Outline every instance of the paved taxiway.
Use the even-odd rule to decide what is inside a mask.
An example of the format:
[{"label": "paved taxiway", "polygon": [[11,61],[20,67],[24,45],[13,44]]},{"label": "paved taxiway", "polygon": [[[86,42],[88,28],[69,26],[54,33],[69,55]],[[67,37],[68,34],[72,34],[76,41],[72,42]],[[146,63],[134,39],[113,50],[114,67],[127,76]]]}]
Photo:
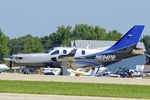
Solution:
[{"label": "paved taxiway", "polygon": [[0,93],[0,100],[146,100],[144,99],[138,99],[124,98],[119,98],[105,97],[96,97],[82,96],[71,96],[57,95],[44,95],[30,94],[20,94],[6,93]]},{"label": "paved taxiway", "polygon": [[114,84],[128,84],[143,85],[150,85],[150,79],[129,78],[117,78],[101,77],[88,77],[86,76],[82,77],[66,76],[51,76],[43,75],[31,74],[27,75],[14,73],[1,73],[0,76],[0,80],[16,80],[31,81],[45,81],[60,82],[73,82],[88,83],[99,83]]}]

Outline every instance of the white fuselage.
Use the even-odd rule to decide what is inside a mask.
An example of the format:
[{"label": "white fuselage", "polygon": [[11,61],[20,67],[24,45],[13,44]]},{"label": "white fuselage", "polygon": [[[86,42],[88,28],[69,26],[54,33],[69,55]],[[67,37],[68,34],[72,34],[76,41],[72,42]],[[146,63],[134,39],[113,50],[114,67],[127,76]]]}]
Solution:
[{"label": "white fuselage", "polygon": [[[11,60],[10,58],[4,58],[5,60],[9,60],[14,62],[15,64],[19,64],[26,65],[26,64],[30,66],[30,64],[32,64],[36,66],[39,64],[39,67],[41,63],[42,64],[47,63],[47,64],[52,62],[56,62],[55,59],[59,59],[57,58],[61,55],[66,55],[70,53],[73,49],[76,49],[73,47],[54,47],[53,49],[49,49],[51,50],[45,53],[37,53],[21,54],[16,54],[11,56]],[[102,47],[104,48],[97,49],[93,49],[79,48],[75,48],[77,49],[76,52],[74,56],[75,58],[84,56],[100,52],[108,48],[109,47]]]}]

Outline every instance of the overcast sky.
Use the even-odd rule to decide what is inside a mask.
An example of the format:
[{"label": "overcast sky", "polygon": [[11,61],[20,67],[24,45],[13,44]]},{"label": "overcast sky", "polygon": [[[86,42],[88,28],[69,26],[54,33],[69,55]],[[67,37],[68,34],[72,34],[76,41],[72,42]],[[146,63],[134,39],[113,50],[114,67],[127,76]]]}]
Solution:
[{"label": "overcast sky", "polygon": [[150,0],[0,0],[0,27],[5,34],[11,38],[13,38],[28,34],[32,34],[34,36],[44,36],[56,31],[57,30],[57,26],[63,25],[67,26],[68,25],[74,26],[76,24],[87,24],[95,26],[97,25],[100,26],[108,31],[113,29],[117,29],[119,31],[124,34],[134,25],[136,24],[140,24],[145,25],[145,28],[143,33],[144,35],[149,34],[150,34]]}]

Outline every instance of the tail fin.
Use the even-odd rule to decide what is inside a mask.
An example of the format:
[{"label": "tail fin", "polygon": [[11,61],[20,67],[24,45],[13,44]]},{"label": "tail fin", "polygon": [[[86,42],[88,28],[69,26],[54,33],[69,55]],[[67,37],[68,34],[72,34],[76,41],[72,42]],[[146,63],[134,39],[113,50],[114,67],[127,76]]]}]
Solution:
[{"label": "tail fin", "polygon": [[136,25],[130,29],[121,39],[109,48],[106,50],[102,52],[104,53],[111,52],[114,51],[119,50],[129,47],[133,46],[132,47],[137,45],[137,44],[139,40],[141,35],[144,28],[144,25]]}]

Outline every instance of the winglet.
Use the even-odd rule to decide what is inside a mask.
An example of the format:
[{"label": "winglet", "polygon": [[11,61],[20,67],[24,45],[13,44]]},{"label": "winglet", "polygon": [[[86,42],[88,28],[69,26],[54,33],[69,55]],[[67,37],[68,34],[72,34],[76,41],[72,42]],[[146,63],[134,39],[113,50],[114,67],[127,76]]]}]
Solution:
[{"label": "winglet", "polygon": [[143,31],[144,27],[144,25],[136,25],[132,27],[122,38],[109,48],[102,53],[105,53],[110,52],[122,49],[132,46],[137,45],[138,42]]}]

